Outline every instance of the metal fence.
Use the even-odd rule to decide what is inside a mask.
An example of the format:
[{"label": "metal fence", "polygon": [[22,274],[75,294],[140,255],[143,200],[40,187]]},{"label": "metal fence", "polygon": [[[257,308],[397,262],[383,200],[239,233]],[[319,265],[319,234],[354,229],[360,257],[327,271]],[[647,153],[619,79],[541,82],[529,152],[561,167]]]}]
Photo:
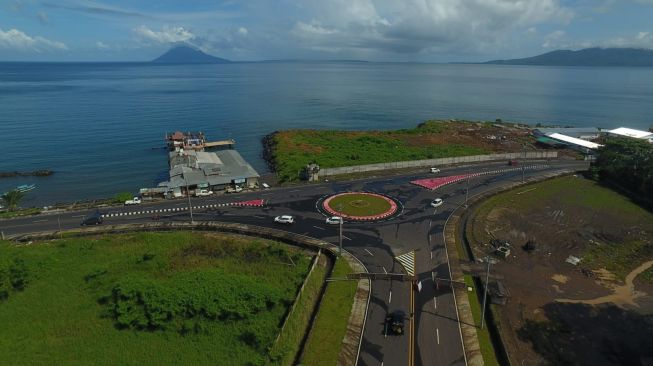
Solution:
[{"label": "metal fence", "polygon": [[435,167],[454,164],[519,159],[553,159],[558,157],[558,151],[531,151],[527,152],[509,153],[454,157],[434,159],[394,162],[371,164],[346,167],[324,168],[319,171],[319,176],[324,177],[336,175],[385,170],[409,168],[428,167]]}]

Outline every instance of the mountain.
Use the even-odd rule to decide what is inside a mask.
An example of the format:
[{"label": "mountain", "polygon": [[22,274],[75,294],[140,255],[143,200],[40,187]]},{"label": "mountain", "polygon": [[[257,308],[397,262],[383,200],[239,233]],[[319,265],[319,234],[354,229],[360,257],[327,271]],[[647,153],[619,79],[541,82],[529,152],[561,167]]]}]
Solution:
[{"label": "mountain", "polygon": [[191,64],[211,64],[228,63],[232,61],[212,56],[192,47],[185,45],[181,45],[172,48],[162,55],[152,61],[152,62],[157,63]]},{"label": "mountain", "polygon": [[589,48],[576,51],[566,50],[559,50],[528,58],[489,61],[484,64],[519,65],[569,66],[653,66],[653,50],[648,49],[628,48]]}]

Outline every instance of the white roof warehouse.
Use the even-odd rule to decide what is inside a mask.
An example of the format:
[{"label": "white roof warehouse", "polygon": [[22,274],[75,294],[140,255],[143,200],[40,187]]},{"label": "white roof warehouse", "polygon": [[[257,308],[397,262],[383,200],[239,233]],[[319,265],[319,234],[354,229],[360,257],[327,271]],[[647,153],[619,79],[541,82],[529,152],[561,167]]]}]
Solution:
[{"label": "white roof warehouse", "polygon": [[638,130],[622,127],[611,130],[609,129],[608,134],[616,136],[627,137],[639,139],[643,139],[653,143],[653,133],[646,131]]}]

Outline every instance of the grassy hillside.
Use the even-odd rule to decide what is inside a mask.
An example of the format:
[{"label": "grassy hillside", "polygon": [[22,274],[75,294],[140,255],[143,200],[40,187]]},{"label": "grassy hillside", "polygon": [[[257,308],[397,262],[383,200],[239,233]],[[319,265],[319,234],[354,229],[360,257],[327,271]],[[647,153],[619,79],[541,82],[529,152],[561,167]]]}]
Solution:
[{"label": "grassy hillside", "polygon": [[134,365],[145,364],[234,365],[261,365],[268,362],[268,350],[277,336],[282,320],[310,266],[311,258],[303,252],[274,242],[235,236],[181,232],[128,234],[104,237],[60,240],[17,247],[3,241],[0,245],[0,364],[13,365],[54,364]]},{"label": "grassy hillside", "polygon": [[378,163],[476,155],[495,152],[518,151],[523,148],[523,144],[532,142],[527,136],[527,131],[506,125],[502,127],[490,123],[427,121],[415,128],[389,131],[344,131],[322,130],[296,130],[280,131],[272,135],[267,147],[269,149],[267,158],[272,166],[278,173],[282,181],[298,180],[298,173],[307,163],[316,162],[323,168],[349,166]]}]

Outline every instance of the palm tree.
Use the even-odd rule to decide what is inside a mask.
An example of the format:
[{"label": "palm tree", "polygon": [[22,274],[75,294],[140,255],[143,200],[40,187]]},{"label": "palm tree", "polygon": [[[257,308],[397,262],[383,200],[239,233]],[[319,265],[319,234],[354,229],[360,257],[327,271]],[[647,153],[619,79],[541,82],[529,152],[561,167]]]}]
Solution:
[{"label": "palm tree", "polygon": [[15,209],[24,196],[24,192],[19,191],[14,189],[5,193],[2,195],[2,199],[9,210],[11,211],[15,210]]}]

